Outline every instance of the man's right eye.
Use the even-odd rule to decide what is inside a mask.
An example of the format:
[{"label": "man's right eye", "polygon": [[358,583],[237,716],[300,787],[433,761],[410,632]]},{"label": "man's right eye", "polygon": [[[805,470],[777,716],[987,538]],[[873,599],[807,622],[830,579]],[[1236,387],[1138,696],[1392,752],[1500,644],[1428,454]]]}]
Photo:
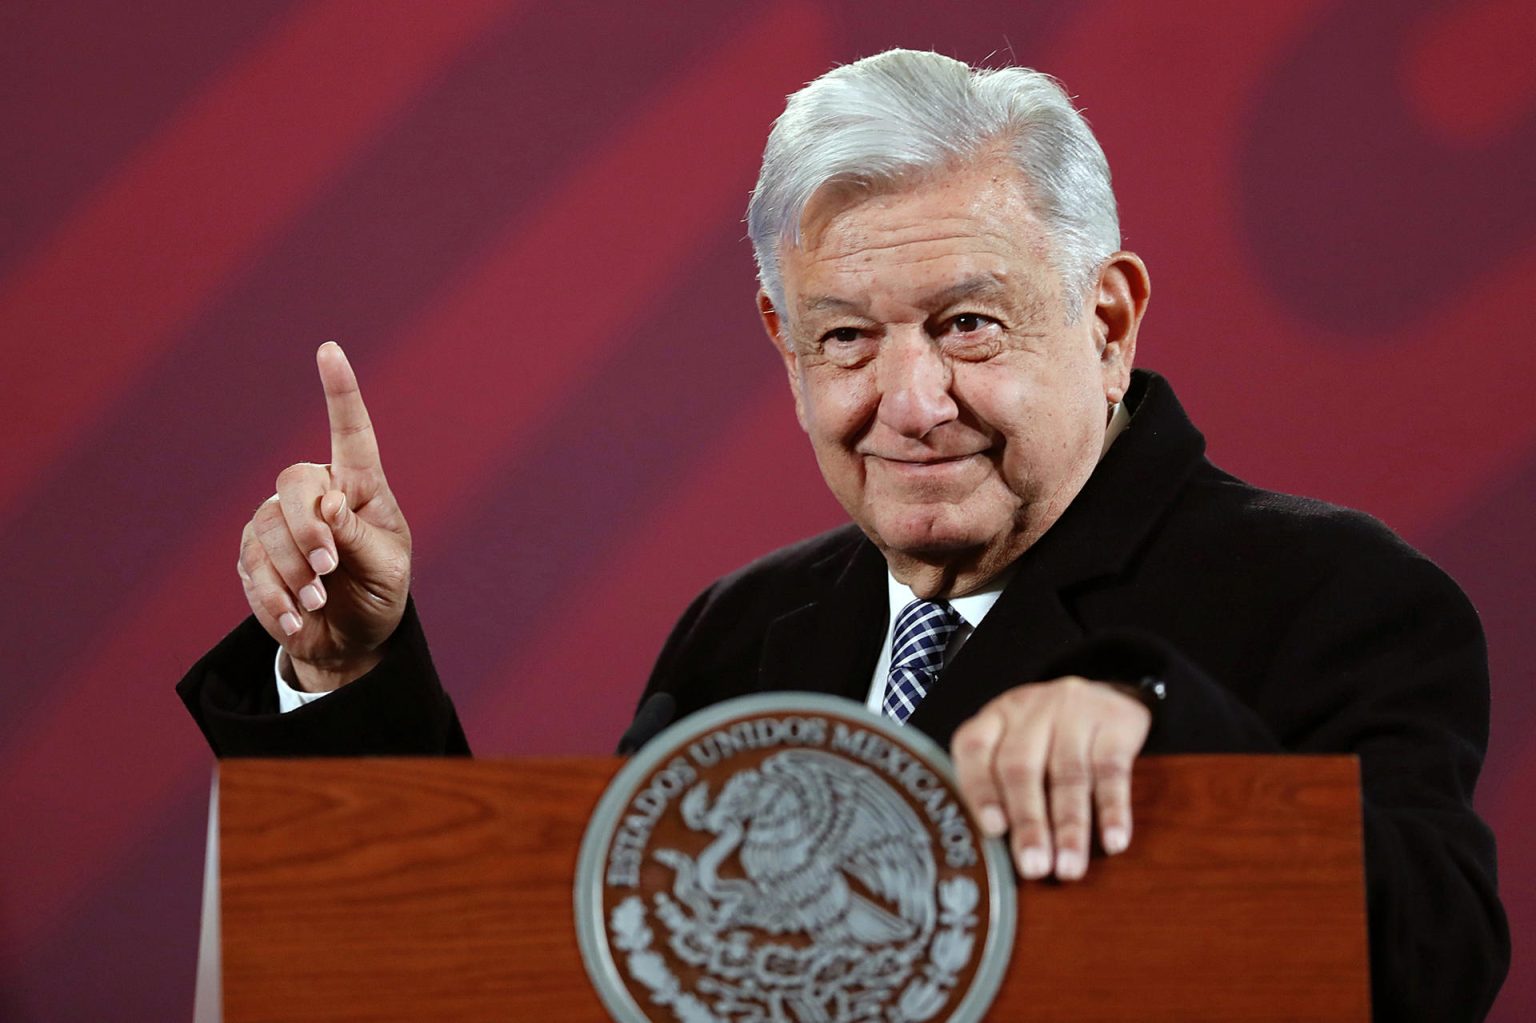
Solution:
[{"label": "man's right eye", "polygon": [[829,329],[820,334],[815,344],[815,355],[829,364],[846,368],[854,368],[866,364],[875,354],[879,344],[873,330],[859,326],[841,326]]}]

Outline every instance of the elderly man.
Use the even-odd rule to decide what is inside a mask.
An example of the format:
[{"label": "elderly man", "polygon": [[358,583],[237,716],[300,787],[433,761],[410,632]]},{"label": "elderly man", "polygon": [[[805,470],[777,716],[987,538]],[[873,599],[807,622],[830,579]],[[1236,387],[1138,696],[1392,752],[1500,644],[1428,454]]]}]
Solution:
[{"label": "elderly man", "polygon": [[[984,830],[1007,835],[1022,877],[1074,880],[1087,871],[1092,837],[1111,856],[1131,843],[1130,768],[1148,751],[1355,752],[1362,758],[1373,971],[1378,1017],[1448,1020],[1485,1013],[1507,966],[1508,938],[1496,893],[1492,837],[1469,805],[1488,730],[1487,669],[1477,615],[1446,576],[1371,518],[1253,488],[1215,468],[1165,380],[1131,368],[1150,283],[1141,259],[1121,249],[1108,168],[1093,135],[1054,80],[1026,69],[976,70],[935,54],[894,51],[833,70],[792,97],[769,139],[748,219],[761,273],[758,305],[822,472],[853,524],[778,552],[712,585],[686,612],[663,649],[642,702],[686,713],[731,696],[771,689],[817,689],[857,699],[950,745],[962,790]],[[180,690],[218,753],[468,751],[409,604],[410,533],[388,487],[355,379],[338,347],[325,345],[317,356],[332,420],[333,462],[290,467],[245,530],[239,569],[254,616],[197,665]]]}]

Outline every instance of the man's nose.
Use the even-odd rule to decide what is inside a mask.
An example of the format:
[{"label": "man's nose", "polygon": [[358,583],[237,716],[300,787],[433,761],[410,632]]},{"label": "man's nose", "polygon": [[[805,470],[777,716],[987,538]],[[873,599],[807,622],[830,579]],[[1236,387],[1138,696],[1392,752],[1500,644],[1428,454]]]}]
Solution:
[{"label": "man's nose", "polygon": [[903,436],[921,439],[934,429],[958,417],[958,407],[951,393],[953,369],[940,353],[937,343],[924,332],[915,332],[904,336],[888,336],[881,352],[880,380],[881,394],[879,420]]}]

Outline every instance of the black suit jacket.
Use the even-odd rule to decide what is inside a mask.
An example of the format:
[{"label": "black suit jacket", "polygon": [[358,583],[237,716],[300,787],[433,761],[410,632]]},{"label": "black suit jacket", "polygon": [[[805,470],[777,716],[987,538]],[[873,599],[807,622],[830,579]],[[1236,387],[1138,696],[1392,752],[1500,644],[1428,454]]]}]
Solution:
[{"label": "black suit jacket", "polygon": [[[1480,1019],[1508,968],[1508,933],[1496,892],[1493,838],[1470,805],[1487,738],[1488,686],[1485,650],[1477,614],[1447,576],[1372,518],[1324,504],[1258,490],[1218,470],[1204,458],[1204,443],[1164,380],[1138,371],[1128,398],[1131,422],[1059,521],[1020,559],[1013,580],[908,722],[944,744],[963,720],[1007,688],[1070,673],[1111,680],[1160,675],[1168,685],[1145,752],[1349,752],[1361,757],[1374,997],[1377,1019]],[[715,583],[689,607],[666,643],[642,698],[670,692],[681,715],[736,695],[769,690],[814,690],[863,700],[877,659],[887,611],[885,560],[858,530],[850,525],[777,552]],[[379,669],[335,695],[287,716],[272,714],[271,641],[250,621],[201,662],[181,685],[182,696],[219,753],[464,751],[463,736],[437,681],[412,609]],[[423,723],[412,731],[404,707]]]},{"label": "black suit jacket", "polygon": [[[1059,521],[1020,559],[1014,579],[908,721],[946,746],[954,730],[989,700],[1016,685],[1072,674],[1122,681],[1161,675],[1168,688],[1144,752],[1302,752],[1359,754],[1363,785],[1374,995],[1378,1019],[1447,1020],[1481,1018],[1507,970],[1509,936],[1496,893],[1493,836],[1472,810],[1471,797],[1486,745],[1489,707],[1485,648],[1477,614],[1452,581],[1373,518],[1325,504],[1258,490],[1217,469],[1204,458],[1204,442],[1164,380],[1139,372],[1128,401],[1135,410],[1129,425]],[[683,714],[745,692],[804,689],[865,698],[886,626],[886,564],[877,549],[850,525],[778,552],[716,583],[693,603],[665,645],[646,693],[669,691]]]}]

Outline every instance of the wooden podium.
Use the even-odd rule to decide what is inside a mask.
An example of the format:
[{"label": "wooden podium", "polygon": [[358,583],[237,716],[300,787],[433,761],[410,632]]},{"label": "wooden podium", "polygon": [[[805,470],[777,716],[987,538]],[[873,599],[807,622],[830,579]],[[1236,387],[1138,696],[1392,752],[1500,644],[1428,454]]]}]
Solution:
[{"label": "wooden podium", "polygon": [[[573,931],[572,886],[577,853],[590,813],[619,760],[544,758],[501,761],[443,759],[239,760],[221,763],[218,786],[218,911],[222,917],[222,1001],[224,1021],[602,1021],[606,1015],[587,979]],[[1350,757],[1179,756],[1142,759],[1135,774],[1135,834],[1130,851],[1111,860],[1096,856],[1084,882],[1020,884],[1017,936],[1011,966],[988,1019],[1039,1021],[1362,1021],[1370,1019],[1358,766]]]}]

